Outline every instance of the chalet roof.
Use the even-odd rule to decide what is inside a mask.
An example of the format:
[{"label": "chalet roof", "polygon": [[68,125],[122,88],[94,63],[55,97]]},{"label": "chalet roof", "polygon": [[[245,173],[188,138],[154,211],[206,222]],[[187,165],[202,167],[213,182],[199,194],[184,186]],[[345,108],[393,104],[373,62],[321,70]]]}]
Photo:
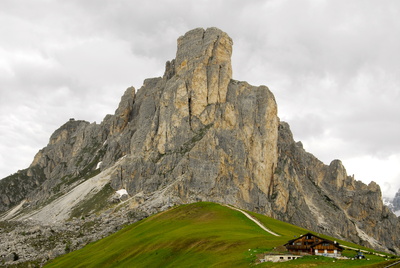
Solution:
[{"label": "chalet roof", "polygon": [[342,249],[344,249],[338,245],[340,244],[335,242],[321,237],[309,232],[310,233],[307,233],[298,237],[287,242],[284,246],[289,245],[297,240],[298,240],[305,236],[309,236],[310,235],[319,239],[320,241],[317,242],[312,245],[309,246],[312,247],[313,247],[322,243],[328,243],[334,245],[339,248]]},{"label": "chalet roof", "polygon": [[305,236],[311,235],[318,238],[322,240],[327,240],[325,239],[324,239],[316,235],[309,232],[310,233],[307,233],[296,238],[288,241],[285,245],[290,244],[299,239],[300,239]]}]

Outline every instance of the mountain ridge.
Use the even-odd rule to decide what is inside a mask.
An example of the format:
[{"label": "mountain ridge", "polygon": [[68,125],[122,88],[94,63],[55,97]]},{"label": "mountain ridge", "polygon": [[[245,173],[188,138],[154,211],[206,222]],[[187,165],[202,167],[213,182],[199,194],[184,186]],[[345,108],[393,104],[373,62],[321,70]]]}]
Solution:
[{"label": "mountain ridge", "polygon": [[[279,121],[275,97],[266,86],[255,86],[232,79],[231,55],[233,42],[227,34],[216,28],[197,28],[179,37],[176,58],[167,62],[163,77],[146,79],[141,89],[127,88],[114,115],[107,115],[100,124],[77,120],[70,120],[51,135],[48,145],[37,153],[30,167],[0,181],[0,211],[2,220],[24,220],[32,218],[47,224],[56,224],[52,220],[58,212],[48,208],[75,191],[84,183],[91,184],[94,178],[107,178],[104,184],[83,196],[81,202],[70,207],[60,221],[68,220],[68,216],[85,217],[92,211],[99,213],[122,201],[112,193],[123,188],[129,195],[123,203],[123,209],[140,211],[150,215],[179,204],[207,201],[228,204],[286,221],[314,231],[348,239],[356,243],[400,254],[400,233],[392,231],[400,229],[399,219],[383,204],[380,188],[376,183],[365,184],[348,175],[340,160],[334,160],[327,166],[305,150],[300,142],[295,142],[288,123]],[[89,201],[98,200],[105,208],[95,208]],[[10,209],[21,206],[10,214]]]}]

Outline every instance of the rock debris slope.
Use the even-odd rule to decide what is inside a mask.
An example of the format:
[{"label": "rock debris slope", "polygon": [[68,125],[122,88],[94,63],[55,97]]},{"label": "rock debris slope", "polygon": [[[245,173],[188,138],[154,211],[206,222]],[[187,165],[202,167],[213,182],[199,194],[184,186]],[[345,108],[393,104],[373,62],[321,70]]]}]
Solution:
[{"label": "rock debris slope", "polygon": [[[122,97],[120,104],[114,115],[107,115],[101,124],[70,120],[53,134],[48,145],[37,154],[30,167],[0,181],[0,211],[6,212],[16,206],[21,205],[6,216],[15,220],[27,218],[27,215],[39,215],[50,204],[58,200],[92,177],[107,178],[107,187],[111,186],[113,190],[126,189],[129,195],[128,209],[136,209],[151,214],[177,204],[201,201],[210,201],[223,203],[265,214],[317,231],[388,251],[399,252],[400,235],[398,218],[383,205],[379,186],[372,182],[366,185],[347,175],[345,169],[339,160],[334,160],[328,167],[303,149],[300,142],[294,142],[289,126],[278,119],[276,99],[266,86],[255,87],[247,83],[232,79],[231,55],[233,42],[227,34],[216,28],[200,29],[190,31],[178,39],[178,47],[176,58],[166,63],[166,69],[163,77],[147,79],[139,90],[128,88]],[[93,187],[86,199],[99,193],[100,189]],[[110,207],[106,201],[104,209]],[[36,219],[41,223],[47,219]]]}]

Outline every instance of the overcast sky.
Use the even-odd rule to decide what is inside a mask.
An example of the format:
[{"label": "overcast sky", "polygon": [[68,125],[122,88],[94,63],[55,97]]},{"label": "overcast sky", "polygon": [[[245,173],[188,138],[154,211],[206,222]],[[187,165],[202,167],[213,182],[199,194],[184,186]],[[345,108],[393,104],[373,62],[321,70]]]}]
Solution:
[{"label": "overcast sky", "polygon": [[257,85],[267,85],[275,95],[278,105],[279,117],[290,124],[295,140],[303,142],[305,149],[328,165],[333,159],[341,159],[349,174],[367,183],[373,180],[380,184],[384,196],[393,196],[400,186],[400,1],[396,0],[337,0],[333,1],[315,0],[257,0],[251,1],[229,0],[172,0],[156,1],[108,0],[64,1],[34,0],[28,1],[0,0],[0,179],[22,169],[28,167],[37,151],[47,145],[50,135],[70,118],[101,122],[105,115],[114,112],[125,89],[131,85],[138,89],[146,78],[162,76],[166,61],[175,58],[177,38],[192,28],[216,26],[229,34],[233,40],[233,78]]}]

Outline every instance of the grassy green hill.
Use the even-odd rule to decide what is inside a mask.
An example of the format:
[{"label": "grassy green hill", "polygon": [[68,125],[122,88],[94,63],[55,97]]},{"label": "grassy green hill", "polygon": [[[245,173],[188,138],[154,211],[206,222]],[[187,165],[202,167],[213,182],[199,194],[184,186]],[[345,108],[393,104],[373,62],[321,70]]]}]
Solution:
[{"label": "grassy green hill", "polygon": [[[257,214],[252,213],[267,227],[282,236],[277,237],[267,233],[240,212],[218,204],[201,202],[193,204],[180,206],[158,214],[131,225],[112,235],[94,243],[88,245],[82,249],[60,257],[48,263],[45,267],[181,267],[248,267],[255,264],[256,255],[271,250],[275,247],[282,245],[295,236],[309,232],[304,229]],[[312,266],[325,267],[364,267],[374,265],[369,267],[384,267],[375,264],[384,262],[384,258],[370,255],[370,260],[353,261],[347,260],[333,262],[333,259],[320,257],[315,260],[314,256],[280,264],[258,264],[257,267],[308,267]],[[354,251],[345,254],[355,255]],[[347,245],[357,247],[354,243]]]}]

